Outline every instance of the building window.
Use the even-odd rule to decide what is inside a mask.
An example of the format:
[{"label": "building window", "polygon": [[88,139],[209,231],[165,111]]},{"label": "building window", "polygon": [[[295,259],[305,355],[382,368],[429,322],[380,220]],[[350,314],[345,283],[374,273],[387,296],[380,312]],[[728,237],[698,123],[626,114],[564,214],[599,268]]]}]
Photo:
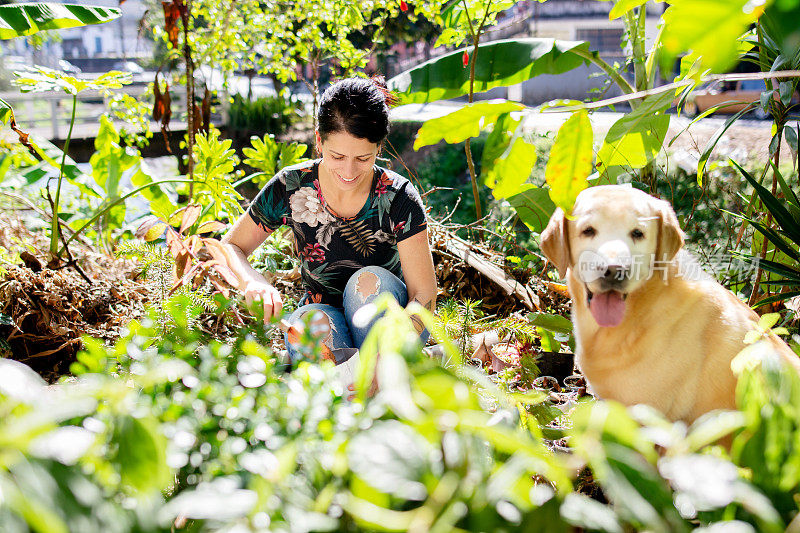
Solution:
[{"label": "building window", "polygon": [[95,37],[95,54],[98,55],[102,53],[102,39],[100,36],[96,36],[98,37]]},{"label": "building window", "polygon": [[619,52],[624,29],[618,28],[578,28],[576,37],[579,41],[589,41],[592,49],[604,52]]}]

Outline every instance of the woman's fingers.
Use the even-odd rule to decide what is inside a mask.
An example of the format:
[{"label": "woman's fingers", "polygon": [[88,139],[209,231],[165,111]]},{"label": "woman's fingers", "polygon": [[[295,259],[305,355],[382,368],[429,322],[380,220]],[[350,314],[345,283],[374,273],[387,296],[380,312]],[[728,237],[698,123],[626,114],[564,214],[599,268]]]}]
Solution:
[{"label": "woman's fingers", "polygon": [[282,299],[280,293],[274,287],[270,287],[271,290],[267,290],[262,293],[262,299],[264,310],[264,319],[266,323],[271,317],[280,315],[282,308]]},{"label": "woman's fingers", "polygon": [[248,307],[252,308],[257,305],[261,305],[263,309],[265,322],[267,322],[274,316],[279,316],[282,310],[282,298],[278,290],[270,285],[264,284],[260,284],[255,286],[247,288],[244,292],[245,300]]}]

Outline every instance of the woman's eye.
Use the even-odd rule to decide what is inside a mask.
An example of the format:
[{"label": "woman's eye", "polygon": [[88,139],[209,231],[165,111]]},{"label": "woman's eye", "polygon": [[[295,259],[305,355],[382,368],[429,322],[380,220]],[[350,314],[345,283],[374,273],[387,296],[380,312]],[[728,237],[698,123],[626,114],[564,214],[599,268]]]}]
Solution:
[{"label": "woman's eye", "polygon": [[637,229],[635,229],[631,231],[630,235],[632,239],[637,240],[644,238],[644,234],[641,230]]},{"label": "woman's eye", "polygon": [[332,159],[339,161],[344,159],[344,157],[342,156],[332,156]]},{"label": "woman's eye", "polygon": [[587,227],[580,233],[585,237],[591,237],[595,236],[596,232],[596,230],[592,227]]}]

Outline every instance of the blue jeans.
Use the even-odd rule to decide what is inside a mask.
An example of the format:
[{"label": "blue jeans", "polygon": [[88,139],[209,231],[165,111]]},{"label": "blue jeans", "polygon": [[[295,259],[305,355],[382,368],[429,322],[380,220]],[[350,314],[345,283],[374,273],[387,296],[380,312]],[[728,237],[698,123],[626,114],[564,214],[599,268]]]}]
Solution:
[{"label": "blue jeans", "polygon": [[[360,348],[372,326],[379,316],[375,316],[367,325],[359,327],[353,324],[353,317],[360,308],[374,301],[378,294],[389,292],[401,306],[405,307],[409,301],[405,283],[389,271],[381,267],[369,266],[356,271],[347,282],[343,295],[343,308],[337,308],[327,304],[319,304],[315,303],[303,305],[293,312],[288,319],[289,324],[303,323],[303,318],[308,312],[321,311],[325,314],[313,318],[312,325],[330,326],[330,331],[323,339],[323,344],[332,351],[345,348]],[[289,356],[292,360],[296,360],[299,354],[290,344],[286,335],[284,335]]]}]

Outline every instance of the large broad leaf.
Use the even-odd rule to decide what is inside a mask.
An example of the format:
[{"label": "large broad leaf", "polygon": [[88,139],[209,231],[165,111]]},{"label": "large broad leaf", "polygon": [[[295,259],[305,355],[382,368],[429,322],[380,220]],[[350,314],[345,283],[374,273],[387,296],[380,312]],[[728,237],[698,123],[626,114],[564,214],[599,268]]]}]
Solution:
[{"label": "large broad leaf", "polygon": [[96,6],[50,3],[29,3],[0,6],[0,39],[9,39],[33,34],[45,30],[51,30],[103,23],[120,17],[121,13],[119,9]]},{"label": "large broad leaf", "polygon": [[800,18],[800,2],[794,1],[776,1],[768,4],[763,16],[759,20],[762,32],[776,42],[784,58],[795,58],[793,68],[797,67],[797,55],[800,48],[800,26],[798,22]]},{"label": "large broad leaf", "polygon": [[530,176],[537,159],[536,147],[524,139],[523,135],[517,135],[511,141],[507,149],[487,172],[487,186],[492,187],[495,198],[507,198],[520,192],[522,186]]},{"label": "large broad leaf", "polygon": [[[479,46],[475,60],[474,92],[483,92],[495,87],[512,85],[542,74],[561,74],[588,62],[589,43],[580,41],[562,41],[540,38],[495,41]],[[424,103],[467,95],[470,87],[469,70],[463,66],[463,49],[431,60],[393,78],[388,83],[389,88],[400,93],[402,103]]]},{"label": "large broad leaf", "polygon": [[663,51],[662,64],[669,68],[679,54],[691,50],[702,56],[703,65],[715,72],[723,72],[735,63],[739,50],[737,40],[759,16],[763,11],[764,5],[745,0],[673,0],[663,16],[664,24],[662,39]]},{"label": "large broad leaf", "polygon": [[545,173],[546,180],[550,187],[550,196],[556,206],[561,207],[566,213],[570,212],[578,194],[588,186],[587,179],[592,170],[592,160],[593,152],[592,148],[593,138],[592,128],[586,111],[577,111],[559,129],[555,142],[551,150]]},{"label": "large broad leaf", "polygon": [[417,150],[422,147],[436,144],[442,140],[450,144],[462,142],[469,138],[478,136],[481,130],[495,123],[499,116],[514,111],[520,111],[526,107],[521,104],[504,100],[493,100],[469,104],[454,112],[444,116],[426,121],[418,132],[413,148]]},{"label": "large broad leaf", "polygon": [[166,449],[167,443],[155,419],[147,418],[136,418],[132,416],[122,416],[115,422],[112,440],[113,450],[109,461],[118,469],[122,483],[142,493],[147,493],[164,489],[173,478],[166,462]]},{"label": "large broad leaf", "polygon": [[662,94],[649,96],[633,111],[625,115],[612,125],[597,156],[599,169],[602,165],[603,173],[610,167],[617,166],[628,168],[641,168],[654,159],[662,148],[669,125],[670,117],[664,113],[670,106],[674,98],[674,92],[670,91]]},{"label": "large broad leaf", "polygon": [[522,222],[534,232],[541,233],[546,226],[556,207],[550,197],[549,189],[537,187],[533,185],[528,184],[523,186],[521,192],[508,198],[509,203],[514,207]]},{"label": "large broad leaf", "polygon": [[0,125],[4,125],[10,120],[13,115],[12,109],[10,105],[2,99],[0,99]]},{"label": "large broad leaf", "polygon": [[614,6],[611,10],[609,14],[609,19],[613,20],[622,16],[629,11],[635,8],[647,3],[648,0],[617,0]]}]

